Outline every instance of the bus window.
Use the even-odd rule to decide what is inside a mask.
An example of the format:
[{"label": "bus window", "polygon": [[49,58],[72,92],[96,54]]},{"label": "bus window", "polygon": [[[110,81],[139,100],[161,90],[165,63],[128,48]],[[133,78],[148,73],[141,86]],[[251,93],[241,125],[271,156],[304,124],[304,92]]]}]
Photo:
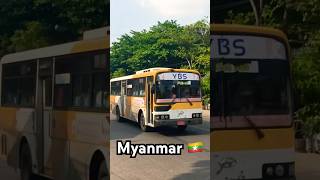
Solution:
[{"label": "bus window", "polygon": [[18,79],[5,79],[3,82],[3,100],[2,104],[5,105],[18,105],[18,96],[19,98],[18,91],[19,83]]},{"label": "bus window", "polygon": [[20,85],[20,105],[23,106],[33,106],[34,104],[35,96],[34,98],[35,86],[35,78],[21,78]]},{"label": "bus window", "polygon": [[106,74],[102,73],[96,73],[98,74],[94,74],[93,79],[93,93],[94,107],[100,108],[105,107],[104,104],[106,97],[106,90],[105,83],[106,79],[104,75]]},{"label": "bus window", "polygon": [[45,81],[45,106],[47,107],[51,107],[52,105],[52,80],[53,79],[49,78]]},{"label": "bus window", "polygon": [[119,81],[115,82],[111,82],[111,95],[118,95],[118,97],[121,93],[121,82]]},{"label": "bus window", "polygon": [[70,106],[71,98],[70,85],[56,85],[55,88],[55,106],[58,107],[66,107]]},{"label": "bus window", "polygon": [[91,98],[90,79],[90,75],[86,74],[82,74],[84,75],[74,75],[72,81],[72,86],[73,92],[72,90],[73,100],[73,106],[76,107],[90,107]]},{"label": "bus window", "polygon": [[121,95],[127,95],[126,89],[127,90],[126,86],[127,82],[125,81],[121,81]]},{"label": "bus window", "polygon": [[106,68],[106,64],[107,60],[106,59],[107,55],[105,54],[97,54],[99,55],[95,55],[94,58],[94,68],[97,69],[101,69],[105,70]]},{"label": "bus window", "polygon": [[134,85],[136,81],[135,79],[130,79],[132,80],[127,80],[127,95],[130,96],[134,96],[134,92],[132,92],[136,90],[136,87]]},{"label": "bus window", "polygon": [[[69,106],[79,108],[106,108],[106,87],[105,83],[106,79],[105,75],[106,61],[106,55],[103,51],[103,53],[90,53],[71,55],[63,57],[58,58],[56,62],[56,74],[62,74],[66,73],[71,74],[71,84],[66,87],[58,87],[58,92],[59,97],[54,98],[60,100],[56,102],[60,105]],[[65,97],[65,96],[68,95],[69,100],[65,101],[60,98]]]},{"label": "bus window", "polygon": [[143,97],[145,96],[145,78],[140,78],[139,81],[139,91],[138,96]]},{"label": "bus window", "polygon": [[2,104],[10,106],[20,106],[29,107],[34,106],[35,97],[36,65],[35,61],[28,61],[28,62],[9,64],[3,65],[3,73],[2,100]]}]

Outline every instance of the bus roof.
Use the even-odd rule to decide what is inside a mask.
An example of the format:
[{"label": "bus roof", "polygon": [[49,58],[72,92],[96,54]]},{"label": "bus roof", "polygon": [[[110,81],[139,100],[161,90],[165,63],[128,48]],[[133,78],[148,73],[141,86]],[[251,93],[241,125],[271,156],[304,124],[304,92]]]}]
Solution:
[{"label": "bus roof", "polygon": [[138,78],[142,77],[153,76],[159,73],[166,72],[187,72],[199,74],[199,72],[195,70],[187,69],[179,69],[169,68],[161,67],[157,67],[155,68],[151,68],[143,70],[138,71],[134,74],[126,76],[115,78],[114,78],[110,80],[111,82],[116,81],[124,80],[129,79]]},{"label": "bus roof", "polygon": [[215,32],[220,32],[239,33],[248,33],[253,34],[270,35],[278,37],[286,40],[287,38],[287,36],[281,31],[277,29],[266,27],[245,25],[231,24],[211,24],[210,29]]},{"label": "bus roof", "polygon": [[[9,63],[25,61],[29,60],[46,58],[51,57],[55,57],[70,54],[93,51],[98,50],[109,49],[109,37],[108,33],[109,29],[106,27],[101,28],[84,32],[83,37],[84,40],[77,41],[56,45],[51,46],[42,48],[34,49],[21,52],[14,53],[3,56],[0,63],[4,64]],[[104,29],[104,31],[101,30]]]}]

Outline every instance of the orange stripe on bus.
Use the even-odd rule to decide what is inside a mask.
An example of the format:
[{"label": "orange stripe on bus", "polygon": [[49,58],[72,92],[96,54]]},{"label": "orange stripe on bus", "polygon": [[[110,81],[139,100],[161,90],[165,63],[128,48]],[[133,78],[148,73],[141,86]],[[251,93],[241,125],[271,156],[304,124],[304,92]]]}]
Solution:
[{"label": "orange stripe on bus", "polygon": [[294,148],[294,132],[292,128],[284,128],[280,129],[264,129],[262,130],[265,136],[265,137],[259,140],[254,129],[246,130],[220,130],[211,132],[210,138],[211,142],[210,141],[211,151],[215,152],[226,151],[230,151],[253,150],[271,149],[290,148]]}]

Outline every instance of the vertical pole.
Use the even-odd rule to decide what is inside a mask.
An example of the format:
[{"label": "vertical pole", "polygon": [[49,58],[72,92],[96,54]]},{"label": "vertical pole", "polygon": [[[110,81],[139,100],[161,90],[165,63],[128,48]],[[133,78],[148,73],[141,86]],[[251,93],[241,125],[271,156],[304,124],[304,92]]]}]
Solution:
[{"label": "vertical pole", "polygon": [[260,0],[260,4],[258,5],[260,5],[259,10],[259,25],[262,24],[262,19],[263,5],[263,0]]},{"label": "vertical pole", "polygon": [[[249,0],[253,10],[255,17],[256,21],[256,25],[259,26],[261,23],[261,19],[263,4],[263,0],[259,0],[259,1],[257,0]],[[256,1],[258,2],[256,3],[255,1]]]}]

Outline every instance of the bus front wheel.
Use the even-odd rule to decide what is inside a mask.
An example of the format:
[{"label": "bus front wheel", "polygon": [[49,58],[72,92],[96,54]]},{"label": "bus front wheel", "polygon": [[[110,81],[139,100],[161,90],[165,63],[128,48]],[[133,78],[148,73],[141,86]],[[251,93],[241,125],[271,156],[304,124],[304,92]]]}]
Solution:
[{"label": "bus front wheel", "polygon": [[150,131],[150,126],[149,128],[146,124],[145,126],[145,119],[143,113],[140,113],[139,120],[139,124],[142,131],[146,132]]},{"label": "bus front wheel", "polygon": [[27,144],[25,143],[23,143],[21,148],[20,155],[20,174],[21,180],[31,180],[33,176],[32,169],[32,164],[31,153],[29,148]]},{"label": "bus front wheel", "polygon": [[120,111],[118,105],[116,108],[116,120],[119,122],[123,122],[123,120],[121,116],[120,115]]},{"label": "bus front wheel", "polygon": [[104,160],[100,163],[99,167],[98,176],[97,180],[108,180],[109,178],[108,174],[107,165],[105,160]]}]

